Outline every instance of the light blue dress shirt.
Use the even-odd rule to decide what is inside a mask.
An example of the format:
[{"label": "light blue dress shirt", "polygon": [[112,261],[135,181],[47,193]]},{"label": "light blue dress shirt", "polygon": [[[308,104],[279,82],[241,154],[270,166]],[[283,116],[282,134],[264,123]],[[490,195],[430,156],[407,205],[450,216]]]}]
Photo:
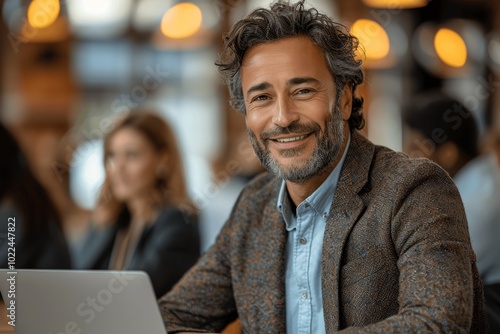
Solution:
[{"label": "light blue dress shirt", "polygon": [[297,206],[295,213],[292,208],[292,204],[284,180],[282,183],[277,205],[284,219],[288,233],[286,247],[286,282],[285,286],[286,298],[286,334],[326,333],[323,312],[321,278],[321,258],[324,232],[331,205],[350,142],[350,133],[348,143],[341,159],[338,164],[328,177],[317,190]]}]

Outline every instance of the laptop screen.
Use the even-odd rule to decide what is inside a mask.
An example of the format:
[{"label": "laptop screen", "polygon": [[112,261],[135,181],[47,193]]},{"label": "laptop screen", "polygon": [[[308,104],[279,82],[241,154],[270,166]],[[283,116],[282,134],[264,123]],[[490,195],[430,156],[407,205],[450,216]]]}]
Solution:
[{"label": "laptop screen", "polygon": [[12,326],[17,334],[104,334],[166,333],[161,318],[157,302],[148,276],[145,272],[122,271],[72,271],[50,270],[19,270],[12,272],[5,270],[0,270],[0,288],[6,308],[8,325]]}]

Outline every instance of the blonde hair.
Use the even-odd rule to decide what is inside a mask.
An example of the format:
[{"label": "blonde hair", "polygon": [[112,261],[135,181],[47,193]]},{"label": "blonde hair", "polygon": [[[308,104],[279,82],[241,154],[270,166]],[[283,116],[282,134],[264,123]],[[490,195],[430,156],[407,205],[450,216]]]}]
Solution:
[{"label": "blonde hair", "polygon": [[[183,166],[175,135],[171,127],[166,121],[156,114],[147,110],[139,110],[131,112],[117,123],[104,140],[104,164],[106,164],[110,152],[109,147],[110,139],[119,131],[126,128],[133,129],[142,135],[148,140],[158,153],[165,151],[168,155],[163,167],[164,175],[157,176],[152,206],[156,209],[166,205],[175,205],[189,214],[195,212],[195,206],[188,196],[185,181]],[[125,203],[118,201],[113,195],[108,175],[106,175],[97,203],[94,216],[94,222],[98,225],[109,225],[115,223],[119,215],[126,207]]]}]

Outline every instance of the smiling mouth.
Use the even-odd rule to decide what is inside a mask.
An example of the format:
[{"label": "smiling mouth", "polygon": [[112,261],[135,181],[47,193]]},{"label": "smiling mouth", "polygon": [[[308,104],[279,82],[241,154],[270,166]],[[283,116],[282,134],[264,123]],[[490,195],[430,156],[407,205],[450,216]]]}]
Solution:
[{"label": "smiling mouth", "polygon": [[285,143],[297,141],[302,140],[309,136],[311,134],[307,134],[305,135],[297,136],[293,137],[283,138],[274,139],[274,141],[281,143]]}]

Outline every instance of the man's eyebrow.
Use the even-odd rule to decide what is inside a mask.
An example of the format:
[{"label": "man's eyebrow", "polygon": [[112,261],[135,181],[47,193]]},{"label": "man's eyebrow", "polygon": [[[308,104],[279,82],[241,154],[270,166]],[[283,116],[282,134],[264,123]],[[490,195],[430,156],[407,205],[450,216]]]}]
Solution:
[{"label": "man's eyebrow", "polygon": [[296,77],[298,78],[293,78],[289,80],[288,79],[287,85],[290,86],[297,85],[305,83],[310,83],[319,85],[320,83],[320,81],[314,78],[310,77]]},{"label": "man's eyebrow", "polygon": [[[293,78],[289,80],[288,79],[287,85],[290,86],[297,85],[305,83],[310,83],[318,85],[320,84],[320,81],[312,77],[296,77],[298,78]],[[271,87],[271,84],[267,82],[263,82],[263,83],[258,84],[251,87],[247,90],[247,95],[254,92],[259,91],[265,90]]]},{"label": "man's eyebrow", "polygon": [[261,91],[270,88],[271,86],[268,82],[265,82],[258,84],[251,87],[247,90],[247,95],[248,95],[253,92],[257,91]]}]

